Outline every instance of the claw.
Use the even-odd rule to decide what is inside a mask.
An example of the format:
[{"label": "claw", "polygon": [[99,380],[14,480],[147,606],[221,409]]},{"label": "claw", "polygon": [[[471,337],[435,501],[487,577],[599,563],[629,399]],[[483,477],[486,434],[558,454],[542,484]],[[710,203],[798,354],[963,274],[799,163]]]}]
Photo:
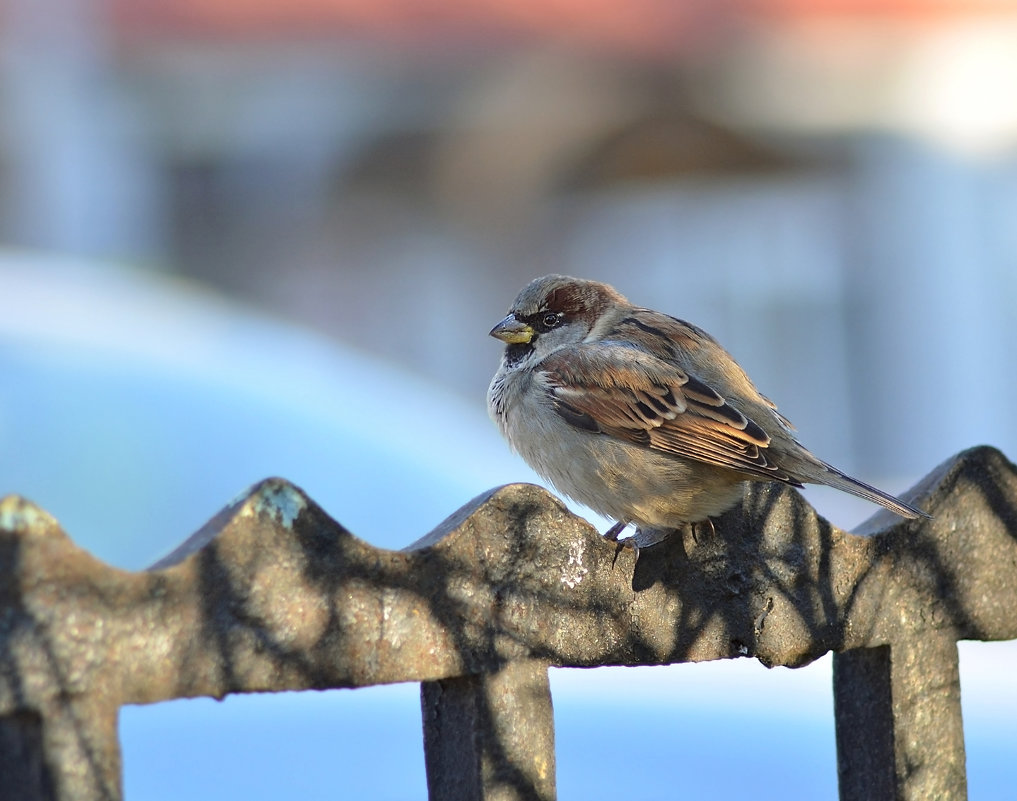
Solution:
[{"label": "claw", "polygon": [[634,564],[637,563],[640,555],[640,547],[633,537],[629,537],[623,540],[613,539],[616,543],[615,553],[612,562],[612,568],[616,564],[618,556],[624,548],[630,548],[634,554]]},{"label": "claw", "polygon": [[694,522],[689,524],[694,543],[699,544],[700,538],[698,529],[702,527],[704,533],[708,537],[714,537],[717,533],[713,522],[711,518],[706,518],[703,520]]}]

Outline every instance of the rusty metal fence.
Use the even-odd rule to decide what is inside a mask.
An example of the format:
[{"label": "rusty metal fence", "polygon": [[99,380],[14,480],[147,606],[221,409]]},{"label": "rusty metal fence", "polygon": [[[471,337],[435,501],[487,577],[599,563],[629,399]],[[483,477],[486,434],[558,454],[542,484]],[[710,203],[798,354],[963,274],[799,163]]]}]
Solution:
[{"label": "rusty metal fence", "polygon": [[513,485],[490,491],[451,516],[436,531],[400,552],[377,549],[355,538],[293,485],[274,478],[260,483],[148,572],[130,573],[107,566],[76,547],[45,512],[16,496],[0,501],[0,800],[114,800],[122,797],[117,721],[120,705],[233,693],[353,687],[410,680],[421,683],[427,783],[431,799],[552,799],[555,795],[554,733],[547,668],[555,666],[652,665],[751,656],[768,665],[800,666],[834,650],[834,692],[840,797],[847,800],[962,799],[967,795],[956,641],[1017,639],[1017,469],[996,450],[978,447],[933,470],[908,496],[934,515],[932,521],[903,521],[882,512],[852,535],[818,517],[797,492],[774,484],[754,488],[739,507],[717,521],[715,535],[680,533],[640,554],[616,547],[534,485]]}]

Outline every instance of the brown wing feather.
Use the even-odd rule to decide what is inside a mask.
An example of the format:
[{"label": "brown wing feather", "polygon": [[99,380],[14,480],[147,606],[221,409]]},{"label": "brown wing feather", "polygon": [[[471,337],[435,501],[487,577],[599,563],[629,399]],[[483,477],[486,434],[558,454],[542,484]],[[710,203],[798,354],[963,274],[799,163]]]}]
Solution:
[{"label": "brown wing feather", "polygon": [[644,351],[614,342],[584,344],[555,351],[540,366],[550,387],[555,406],[564,419],[578,427],[616,437],[662,452],[744,472],[755,476],[801,486],[800,482],[776,465],[768,448],[770,438],[765,431],[710,387],[674,365]]}]

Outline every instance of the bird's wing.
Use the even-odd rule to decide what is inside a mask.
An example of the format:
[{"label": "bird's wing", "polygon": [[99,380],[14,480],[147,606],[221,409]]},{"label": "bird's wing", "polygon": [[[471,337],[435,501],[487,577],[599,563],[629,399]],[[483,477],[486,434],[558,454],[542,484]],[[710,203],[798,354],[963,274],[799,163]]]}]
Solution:
[{"label": "bird's wing", "polygon": [[558,349],[539,364],[558,414],[575,427],[617,438],[661,452],[801,487],[801,483],[775,463],[767,432],[714,389],[674,364],[637,348],[618,342],[602,341]]}]

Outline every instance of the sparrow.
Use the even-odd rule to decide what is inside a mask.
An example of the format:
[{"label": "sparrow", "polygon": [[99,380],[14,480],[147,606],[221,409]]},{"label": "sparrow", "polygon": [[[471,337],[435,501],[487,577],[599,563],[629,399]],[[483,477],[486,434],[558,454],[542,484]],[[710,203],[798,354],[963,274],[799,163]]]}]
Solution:
[{"label": "sparrow", "polygon": [[792,425],[755,386],[729,353],[701,328],[663,313],[635,306],[610,285],[561,275],[549,275],[532,281],[518,294],[507,315],[489,334],[507,344],[487,394],[488,411],[510,445],[534,470],[562,493],[617,523],[607,534],[614,537],[629,523],[643,530],[669,530],[708,521],[738,504],[749,481],[778,481],[801,489],[804,483],[824,484],[866,499],[909,519],[929,516],[906,502],[851,477],[813,455],[795,439]]}]

